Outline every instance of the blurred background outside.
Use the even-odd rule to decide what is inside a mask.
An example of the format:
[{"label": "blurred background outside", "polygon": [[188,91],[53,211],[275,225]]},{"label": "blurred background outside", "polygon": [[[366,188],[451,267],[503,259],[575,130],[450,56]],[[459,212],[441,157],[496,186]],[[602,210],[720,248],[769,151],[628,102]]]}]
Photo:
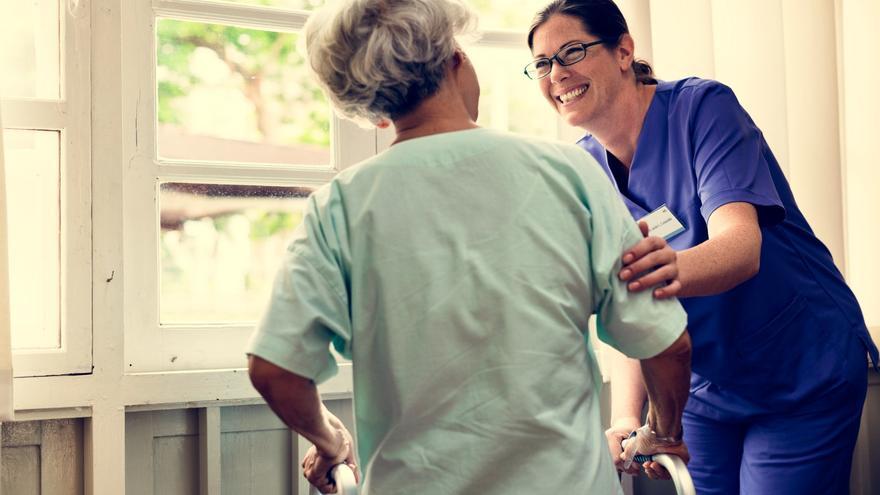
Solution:
[{"label": "blurred background outside", "polygon": [[[303,55],[297,49],[298,33],[283,33],[170,19],[157,20],[158,155],[160,160],[327,166],[331,164],[332,149],[331,108],[307,70]],[[166,183],[159,185],[161,278],[160,285],[160,323],[173,324],[253,322],[263,310],[283,249],[300,220],[309,188]],[[527,47],[466,46],[482,83],[479,125],[552,138],[557,132],[555,115],[521,71],[530,57]],[[481,0],[470,2],[481,15],[480,29],[523,30],[542,0],[527,6],[501,0]],[[243,0],[237,2],[289,9],[311,9],[325,3],[321,0]]]}]

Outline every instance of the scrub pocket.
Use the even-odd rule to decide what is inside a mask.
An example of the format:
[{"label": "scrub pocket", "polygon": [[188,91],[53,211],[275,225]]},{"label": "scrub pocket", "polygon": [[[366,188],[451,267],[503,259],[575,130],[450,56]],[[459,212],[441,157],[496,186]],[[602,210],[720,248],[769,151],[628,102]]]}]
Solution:
[{"label": "scrub pocket", "polygon": [[777,352],[785,352],[789,343],[785,342],[786,338],[797,338],[790,329],[799,321],[806,308],[806,301],[802,296],[796,295],[782,310],[767,323],[754,332],[743,336],[738,342],[738,350],[741,358],[751,362],[758,355],[772,359]]},{"label": "scrub pocket", "polygon": [[736,347],[741,361],[737,366],[740,375],[738,379],[740,392],[766,404],[790,404],[808,396],[816,395],[839,382],[845,345],[850,339],[849,328],[833,328],[828,322],[820,321],[809,307],[809,301],[797,294],[778,314],[756,331],[738,339]]}]

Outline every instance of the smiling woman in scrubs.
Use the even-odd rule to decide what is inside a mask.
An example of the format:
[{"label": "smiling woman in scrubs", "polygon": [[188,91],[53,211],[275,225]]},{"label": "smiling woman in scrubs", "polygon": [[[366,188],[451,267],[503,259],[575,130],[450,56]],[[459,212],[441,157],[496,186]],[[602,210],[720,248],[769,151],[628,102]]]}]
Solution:
[{"label": "smiling woman in scrubs", "polygon": [[[868,334],[858,303],[834,264],[828,249],[818,240],[794,201],[791,189],[765,139],[730,89],[719,82],[694,78],[668,82],[656,81],[648,65],[633,59],[634,43],[619,8],[610,0],[556,0],[538,14],[527,39],[535,59],[524,70],[566,122],[588,132],[578,144],[599,162],[635,219],[648,218],[678,253],[679,295],[688,314],[694,349],[690,397],[684,414],[684,438],[691,451],[690,469],[699,493],[847,494],[851,462],[866,390],[866,350],[877,363],[877,351]],[[619,454],[619,440],[639,425],[645,389],[636,364],[621,357],[612,370],[612,427],[607,433],[610,449]],[[633,290],[641,290],[637,277],[653,264],[648,253],[664,243],[656,237],[639,245],[621,274]],[[649,465],[649,475],[660,474]]]}]

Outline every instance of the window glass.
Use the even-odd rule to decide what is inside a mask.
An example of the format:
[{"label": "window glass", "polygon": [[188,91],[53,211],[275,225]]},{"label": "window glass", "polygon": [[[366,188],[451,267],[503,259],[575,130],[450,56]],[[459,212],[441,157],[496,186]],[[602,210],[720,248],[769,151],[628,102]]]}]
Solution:
[{"label": "window glass", "polygon": [[60,347],[60,213],[59,198],[60,170],[59,153],[60,133],[56,131],[6,130],[4,134],[8,236],[11,321],[12,328],[11,337],[13,349],[55,349]]},{"label": "window glass", "polygon": [[551,0],[522,0],[515,2],[508,0],[467,0],[479,15],[479,29],[484,30],[511,30],[525,32],[529,29],[531,23],[536,13],[548,4]]},{"label": "window glass", "polygon": [[331,164],[330,127],[331,111],[328,103],[307,71],[304,59],[296,49],[297,34],[275,32],[159,18],[157,30],[158,149],[160,158],[170,159],[250,163]]},{"label": "window glass", "polygon": [[527,48],[520,49],[470,46],[466,48],[467,54],[471,57],[479,79],[481,91],[478,123],[483,126],[546,138],[555,138],[557,134],[557,118],[555,112],[544,98],[537,85],[523,74],[522,69],[531,58]]},{"label": "window glass", "polygon": [[160,187],[160,251],[161,255],[160,320],[161,324],[254,322],[258,319],[266,304],[273,280],[293,231],[301,221],[310,188],[176,183],[162,183]]},{"label": "window glass", "polygon": [[257,5],[286,9],[305,10],[311,10],[319,7],[325,4],[327,0],[221,0],[228,3],[232,3],[252,5]]},{"label": "window glass", "polygon": [[2,72],[0,79],[0,94],[4,97],[16,97],[50,99],[59,99],[60,77],[60,21],[58,0],[1,0],[0,5],[0,65]]}]

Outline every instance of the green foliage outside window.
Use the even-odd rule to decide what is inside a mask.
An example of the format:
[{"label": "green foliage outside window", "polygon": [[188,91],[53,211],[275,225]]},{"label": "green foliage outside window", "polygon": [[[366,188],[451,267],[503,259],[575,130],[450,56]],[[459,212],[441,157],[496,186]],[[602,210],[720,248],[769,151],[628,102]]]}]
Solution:
[{"label": "green foliage outside window", "polygon": [[[235,86],[249,104],[258,141],[282,145],[307,144],[328,146],[330,141],[328,103],[307,71],[304,58],[296,49],[296,34],[275,32],[220,25],[161,19],[157,26],[157,39],[158,119],[160,124],[175,124],[187,128],[186,115],[181,109],[182,102],[195,91],[218,85],[218,81],[208,80],[199,74],[195,58],[198,50],[214,55],[216,66],[226,65],[229,74],[221,84]],[[300,2],[307,5],[315,2]]]},{"label": "green foliage outside window", "polygon": [[233,3],[267,6],[298,10],[312,10],[324,4],[326,0],[227,0],[228,2]]}]

